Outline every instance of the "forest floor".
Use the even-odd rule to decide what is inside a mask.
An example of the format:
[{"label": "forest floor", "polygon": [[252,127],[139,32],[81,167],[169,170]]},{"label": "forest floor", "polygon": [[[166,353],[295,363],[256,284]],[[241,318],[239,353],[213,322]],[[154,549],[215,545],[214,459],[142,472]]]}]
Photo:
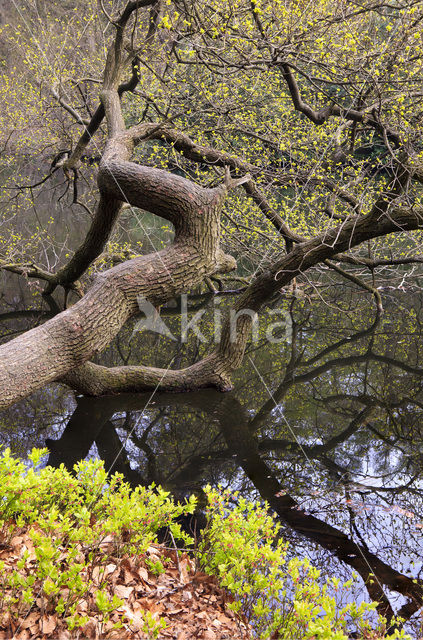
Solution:
[{"label": "forest floor", "polygon": [[[0,562],[3,567],[1,574],[2,591],[0,617],[0,640],[42,640],[97,639],[124,640],[128,639],[151,640],[159,639],[168,640],[236,640],[249,637],[248,627],[227,606],[232,599],[217,583],[216,578],[195,570],[194,562],[187,553],[157,544],[152,545],[141,555],[116,557],[110,554],[106,565],[95,566],[91,575],[83,575],[87,568],[82,569],[81,576],[84,582],[92,582],[89,591],[81,596],[74,604],[74,616],[79,617],[80,625],[70,630],[66,618],[67,611],[58,614],[39,582],[39,594],[32,603],[24,605],[22,597],[25,585],[37,561],[34,542],[23,527],[9,540],[0,541]],[[112,611],[103,611],[98,596],[99,591],[106,593],[109,600],[116,596],[120,601]],[[23,584],[10,585],[6,578],[12,574],[21,577],[15,582]],[[69,590],[64,587],[59,594],[65,603],[69,597]],[[112,548],[114,542],[106,539],[102,544]],[[26,562],[22,568],[22,557]]]}]

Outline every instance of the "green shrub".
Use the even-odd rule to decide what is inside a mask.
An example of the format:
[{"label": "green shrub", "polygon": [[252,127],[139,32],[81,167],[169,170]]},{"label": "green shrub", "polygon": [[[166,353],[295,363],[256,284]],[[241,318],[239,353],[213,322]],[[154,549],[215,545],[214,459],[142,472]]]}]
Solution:
[{"label": "green shrub", "polygon": [[[207,503],[206,515],[208,524],[199,546],[200,560],[204,570],[217,576],[221,585],[227,588],[236,598],[228,606],[251,624],[260,639],[277,638],[281,640],[348,640],[347,626],[354,626],[362,638],[383,638],[387,620],[375,616],[376,603],[340,604],[352,587],[353,579],[343,584],[339,579],[327,577],[322,585],[320,573],[307,559],[287,559],[287,545],[279,536],[280,525],[270,516],[267,504],[262,505],[239,498],[234,506],[235,494],[206,487]],[[411,638],[401,631],[394,631],[390,638]]]},{"label": "green shrub", "polygon": [[[6,448],[0,457],[0,523],[1,543],[6,544],[23,529],[34,546],[34,558],[25,547],[13,571],[0,561],[0,610],[17,619],[28,614],[41,597],[43,611],[61,615],[71,631],[86,624],[87,617],[78,613],[78,605],[90,594],[94,594],[100,632],[122,603],[108,588],[102,577],[109,558],[129,553],[139,558],[156,539],[158,529],[168,526],[174,538],[190,546],[193,541],[174,520],[179,516],[193,513],[197,501],[193,496],[183,505],[174,502],[162,488],[154,486],[132,490],[121,474],[107,475],[100,460],[82,461],[75,465],[73,474],[62,467],[35,469],[48,450],[34,449],[29,457],[33,466],[28,466],[18,460]],[[342,604],[343,597],[351,590],[352,580],[343,584],[336,578],[321,579],[320,573],[307,559],[287,558],[287,545],[280,537],[280,527],[269,514],[268,506],[246,501],[227,492],[206,487],[206,514],[208,523],[195,554],[202,569],[217,576],[219,583],[234,596],[228,607],[252,625],[259,639],[304,640],[347,640],[347,627],[355,626],[363,639],[374,640],[384,637],[386,622],[375,615],[376,603]],[[165,623],[144,612],[144,632],[148,638],[157,638]],[[149,560],[149,570],[158,575],[166,570],[161,561]],[[410,638],[402,632],[395,631],[389,638]],[[114,626],[119,629],[124,615]]]},{"label": "green shrub", "polygon": [[[99,632],[123,602],[106,590],[101,580],[102,572],[111,554],[115,557],[127,553],[141,557],[150,545],[156,541],[158,529],[170,525],[174,538],[182,540],[185,545],[193,542],[172,520],[183,514],[192,514],[197,503],[194,497],[183,505],[175,503],[161,487],[131,489],[119,473],[107,477],[103,462],[96,460],[83,461],[75,465],[73,475],[62,466],[58,468],[46,467],[39,470],[34,469],[48,450],[33,450],[29,457],[32,463],[30,468],[10,454],[7,448],[0,457],[0,518],[1,540],[4,545],[24,529],[34,546],[35,558],[30,559],[28,550],[24,551],[14,570],[8,572],[2,562],[0,584],[0,607],[15,619],[28,614],[37,598],[42,597],[42,607],[45,612],[56,613],[65,618],[70,631],[87,623],[87,617],[77,613],[78,604],[94,591],[99,620]],[[145,624],[152,638],[162,627],[161,621],[157,621],[157,629],[146,614]],[[162,568],[156,563],[153,568],[159,573]],[[95,588],[93,579],[94,569],[97,577]]]}]

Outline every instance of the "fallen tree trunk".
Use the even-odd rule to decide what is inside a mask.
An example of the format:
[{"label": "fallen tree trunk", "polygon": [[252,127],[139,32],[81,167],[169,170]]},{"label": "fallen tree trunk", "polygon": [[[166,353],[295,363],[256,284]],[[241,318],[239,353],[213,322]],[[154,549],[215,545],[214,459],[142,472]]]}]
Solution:
[{"label": "fallen tree trunk", "polygon": [[[422,207],[407,206],[406,191],[411,177],[421,182],[421,177],[405,151],[393,156],[392,181],[378,197],[370,213],[349,217],[310,240],[291,232],[281,217],[275,217],[263,195],[247,176],[234,181],[229,174],[229,168],[235,171],[253,170],[254,166],[236,160],[209,147],[194,144],[189,137],[162,124],[146,123],[126,130],[119,97],[126,87],[119,82],[127,61],[134,62],[137,54],[128,42],[124,43],[124,32],[131,15],[142,7],[151,6],[153,11],[152,32],[156,29],[160,6],[159,0],[134,0],[128,2],[119,19],[113,22],[116,33],[106,61],[100,111],[94,113],[92,125],[87,127],[70,159],[69,167],[74,168],[91,135],[99,125],[104,114],[107,122],[108,139],[98,172],[99,204],[86,239],[70,261],[55,275],[47,274],[48,290],[58,285],[70,288],[101,253],[124,203],[146,210],[171,222],[176,230],[174,243],[162,251],[125,262],[98,276],[89,292],[72,307],[38,327],[0,347],[0,409],[20,399],[51,381],[61,380],[84,393],[93,395],[154,389],[178,391],[214,386],[220,389],[230,389],[232,372],[241,364],[252,323],[251,312],[258,312],[270,297],[299,274],[370,239],[396,232],[409,231],[423,227]],[[140,296],[157,306],[201,283],[207,277],[236,268],[235,260],[221,251],[220,244],[220,214],[228,190],[241,184],[278,231],[290,250],[259,274],[241,297],[236,308],[236,327],[228,319],[223,329],[220,345],[213,353],[186,369],[175,371],[145,367],[121,367],[108,369],[88,361],[106,347],[125,323],[137,310]],[[150,136],[164,139],[192,160],[226,167],[225,181],[214,189],[203,188],[191,181],[162,170],[136,164],[130,161],[134,146]],[[352,199],[341,189],[343,199]]]},{"label": "fallen tree trunk", "polygon": [[221,342],[215,352],[186,369],[175,371],[149,367],[125,367],[107,368],[88,362],[93,355],[105,348],[130,316],[138,310],[137,299],[141,295],[154,305],[158,305],[191,288],[213,273],[228,271],[236,266],[233,258],[222,253],[219,246],[219,224],[220,210],[229,184],[211,190],[203,189],[182,178],[157,170],[114,159],[128,137],[125,133],[122,141],[117,137],[106,152],[99,178],[100,188],[113,199],[120,188],[131,204],[145,207],[172,222],[176,233],[174,245],[160,252],[125,262],[102,274],[88,293],[74,306],[45,323],[0,347],[0,407],[4,407],[51,381],[61,379],[78,391],[90,395],[149,390],[183,391],[212,386],[222,389],[230,389],[231,374],[241,364],[252,323],[251,314],[242,314],[243,309],[258,311],[271,296],[300,273],[330,257],[355,246],[368,239],[396,232],[421,228],[423,221],[422,208],[408,209],[392,204],[396,193],[377,202],[370,214],[352,219],[316,238],[299,244],[290,252],[257,277],[238,302],[236,332],[227,322],[223,329]]},{"label": "fallen tree trunk", "polygon": [[251,313],[242,314],[243,310],[259,312],[268,299],[299,274],[339,252],[355,246],[368,239],[400,231],[417,229],[423,226],[423,211],[420,207],[413,210],[399,207],[389,207],[389,201],[384,201],[377,204],[370,215],[351,220],[328,232],[324,236],[297,245],[289,254],[284,256],[269,269],[257,277],[240,299],[236,307],[237,318],[235,328],[228,320],[223,328],[221,341],[215,352],[187,368],[177,371],[138,366],[106,367],[89,362],[69,373],[65,380],[67,384],[82,393],[95,396],[113,393],[144,391],[158,389],[165,391],[181,391],[192,390],[208,387],[215,387],[226,390],[231,388],[231,375],[241,364],[252,325]]},{"label": "fallen tree trunk", "polygon": [[[47,383],[58,379],[85,362],[106,347],[124,324],[138,309],[137,301],[140,296],[157,306],[201,283],[206,276],[229,271],[236,267],[236,260],[220,251],[220,212],[228,189],[238,184],[228,177],[223,184],[213,189],[205,189],[185,179],[162,170],[137,165],[128,161],[134,144],[143,136],[145,130],[142,126],[128,131],[124,130],[118,94],[112,90],[103,93],[110,135],[99,170],[98,181],[101,196],[97,216],[99,224],[95,232],[101,240],[104,227],[115,216],[123,201],[147,210],[171,222],[175,229],[175,241],[169,248],[125,262],[98,276],[93,286],[85,296],[73,306],[45,323],[0,347],[0,407],[4,407],[26,396]],[[94,258],[98,244],[94,231],[72,261],[72,270],[83,272]]]}]

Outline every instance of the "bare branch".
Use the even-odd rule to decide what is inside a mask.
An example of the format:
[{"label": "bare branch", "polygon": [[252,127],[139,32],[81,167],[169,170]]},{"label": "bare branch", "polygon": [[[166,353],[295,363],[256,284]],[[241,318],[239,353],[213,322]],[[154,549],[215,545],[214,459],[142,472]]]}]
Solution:
[{"label": "bare branch", "polygon": [[52,86],[50,90],[53,96],[58,102],[74,119],[77,123],[84,126],[88,126],[90,120],[83,119],[73,107],[63,100],[58,91]]},{"label": "bare branch", "polygon": [[377,309],[378,314],[383,314],[383,308],[382,299],[380,293],[376,288],[369,285],[364,281],[356,276],[342,269],[338,266],[329,260],[325,260],[324,262],[327,266],[340,275],[344,278],[352,282],[358,286],[370,292],[374,297]]}]

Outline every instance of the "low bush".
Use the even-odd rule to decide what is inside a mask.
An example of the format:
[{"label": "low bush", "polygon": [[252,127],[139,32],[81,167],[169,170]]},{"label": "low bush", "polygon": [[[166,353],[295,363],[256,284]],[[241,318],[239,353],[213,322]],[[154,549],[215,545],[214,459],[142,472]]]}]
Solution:
[{"label": "low bush", "polygon": [[[308,640],[346,640],[353,626],[360,637],[370,640],[384,637],[387,622],[375,615],[376,603],[342,604],[352,585],[352,581],[343,584],[334,577],[324,580],[308,559],[288,559],[286,543],[280,537],[280,527],[269,513],[268,506],[246,501],[235,494],[205,487],[207,525],[196,548],[192,546],[194,541],[176,523],[177,517],[194,513],[197,502],[193,496],[183,504],[175,503],[166,491],[156,486],[131,488],[118,473],[108,476],[101,461],[93,460],[79,462],[71,473],[62,466],[37,468],[46,450],[34,449],[30,455],[30,466],[17,459],[6,448],[0,457],[0,548],[5,549],[13,542],[20,544],[16,566],[11,567],[0,561],[0,592],[1,628],[12,627],[36,610],[48,621],[51,615],[61,617],[71,633],[88,623],[82,603],[90,598],[97,613],[98,632],[103,638],[125,624],[125,612],[121,611],[123,602],[111,589],[105,578],[111,557],[142,558],[149,547],[157,541],[157,532],[167,526],[175,540],[191,548],[199,569],[216,576],[219,582],[231,595],[229,606],[259,639]],[[144,638],[158,638],[165,623],[145,611],[143,627]],[[167,570],[162,561],[145,559],[144,566],[158,576]],[[410,638],[404,632],[396,630],[389,638]]]},{"label": "low bush", "polygon": [[[268,505],[247,501],[236,494],[206,487],[207,503],[207,527],[199,544],[200,560],[205,570],[216,575],[221,585],[228,589],[236,598],[229,606],[250,624],[259,638],[263,640],[274,638],[282,640],[346,640],[353,629],[356,636],[367,640],[377,640],[385,637],[387,621],[375,614],[376,602],[357,605],[352,599],[353,579],[343,583],[336,577],[322,578],[320,571],[313,567],[308,558],[288,558],[288,545],[280,537],[280,526],[269,513]],[[390,633],[389,638],[402,638],[411,640],[410,636],[397,629]]]}]

